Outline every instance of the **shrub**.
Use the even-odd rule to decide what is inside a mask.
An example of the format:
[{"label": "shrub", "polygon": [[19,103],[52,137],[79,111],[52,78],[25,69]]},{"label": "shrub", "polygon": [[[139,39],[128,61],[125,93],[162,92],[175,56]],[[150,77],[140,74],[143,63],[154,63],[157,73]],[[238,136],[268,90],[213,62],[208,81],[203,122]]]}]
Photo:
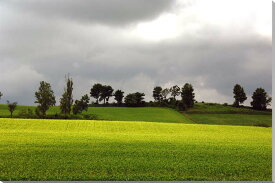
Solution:
[{"label": "shrub", "polygon": [[34,116],[34,115],[33,111],[29,108],[25,109],[20,110],[18,115],[20,116],[18,117],[25,118],[33,118]]}]

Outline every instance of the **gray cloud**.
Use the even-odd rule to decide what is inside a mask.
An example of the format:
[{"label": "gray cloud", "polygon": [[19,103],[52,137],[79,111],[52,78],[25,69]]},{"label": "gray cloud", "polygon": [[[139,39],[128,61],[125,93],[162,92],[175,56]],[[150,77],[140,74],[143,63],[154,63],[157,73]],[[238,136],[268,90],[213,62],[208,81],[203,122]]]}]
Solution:
[{"label": "gray cloud", "polygon": [[132,0],[128,1],[122,0],[59,0],[50,1],[46,0],[28,0],[24,1],[16,0],[11,0],[9,1],[4,1],[4,5],[9,6],[18,10],[26,11],[26,12],[44,16],[48,18],[57,18],[66,19],[72,21],[78,21],[90,23],[108,24],[117,25],[123,25],[140,21],[153,19],[154,18],[164,11],[168,11],[176,0]]},{"label": "gray cloud", "polygon": [[[271,78],[272,73],[271,66],[271,37],[259,34],[252,27],[253,19],[243,22],[242,27],[230,29],[221,25],[214,25],[199,21],[195,18],[177,17],[184,20],[183,28],[188,30],[196,22],[200,27],[193,31],[181,32],[175,37],[155,41],[142,39],[134,32],[135,26],[123,26],[151,20],[168,12],[178,16],[179,9],[170,8],[176,6],[175,2],[169,1],[159,1],[155,7],[153,1],[123,1],[123,8],[121,1],[111,1],[107,4],[102,1],[66,1],[65,5],[60,1],[39,1],[0,1],[0,89],[4,94],[1,104],[8,100],[15,100],[22,104],[33,104],[34,98],[34,92],[38,87],[39,81],[45,80],[51,83],[58,99],[62,95],[65,74],[70,73],[75,82],[74,98],[87,93],[95,82],[100,82],[111,85],[116,89],[123,89],[126,93],[137,91],[146,92],[146,100],[151,100],[153,86],[160,85],[167,88],[175,84],[182,86],[186,82],[191,82],[194,86],[198,100],[217,102],[233,102],[232,91],[234,84],[238,83],[242,84],[250,96],[257,87],[263,87],[271,94],[272,83]],[[89,22],[97,24],[87,24]]]}]

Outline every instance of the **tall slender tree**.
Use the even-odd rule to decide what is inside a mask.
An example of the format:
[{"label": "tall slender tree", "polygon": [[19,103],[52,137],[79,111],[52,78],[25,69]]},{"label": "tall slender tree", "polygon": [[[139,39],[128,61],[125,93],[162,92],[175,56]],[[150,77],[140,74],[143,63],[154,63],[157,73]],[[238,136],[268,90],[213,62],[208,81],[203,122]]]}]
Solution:
[{"label": "tall slender tree", "polygon": [[239,107],[239,105],[243,103],[247,98],[245,93],[243,87],[238,84],[237,83],[234,87],[233,91],[235,100],[233,106],[238,107]]},{"label": "tall slender tree", "polygon": [[40,84],[39,88],[37,92],[35,92],[35,96],[36,98],[35,103],[37,103],[38,104],[37,109],[38,113],[42,113],[43,117],[44,116],[46,115],[46,111],[51,107],[49,106],[54,106],[56,102],[53,90],[51,89],[51,85],[48,83],[44,81],[41,81]]},{"label": "tall slender tree", "polygon": [[195,101],[194,97],[195,98],[194,90],[192,85],[190,83],[186,83],[182,89],[181,93],[182,99],[183,104],[187,107],[189,107],[187,108],[193,107]]},{"label": "tall slender tree", "polygon": [[71,108],[73,104],[73,94],[72,96],[73,88],[73,82],[72,78],[69,77],[69,75],[67,76],[65,76],[66,85],[64,89],[64,92],[60,100],[60,105],[61,113],[65,114],[66,115],[70,115],[72,108]]}]

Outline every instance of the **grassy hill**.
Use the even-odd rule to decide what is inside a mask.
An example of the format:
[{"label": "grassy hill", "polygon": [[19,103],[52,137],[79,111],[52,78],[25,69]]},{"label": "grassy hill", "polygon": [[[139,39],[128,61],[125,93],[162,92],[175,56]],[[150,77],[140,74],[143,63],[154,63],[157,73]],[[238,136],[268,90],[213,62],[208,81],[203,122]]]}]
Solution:
[{"label": "grassy hill", "polygon": [[[152,107],[138,107],[134,108],[130,107],[89,107],[88,111],[87,112],[83,112],[83,114],[95,114],[98,118],[99,119],[103,120],[122,121],[141,121],[162,122],[186,123],[193,123],[192,121],[173,109],[168,108]],[[0,105],[0,116],[7,117],[10,115],[10,114],[8,110],[7,105]],[[20,117],[19,114],[20,110],[28,108],[33,110],[34,112],[35,108],[34,106],[18,106],[18,107],[14,113],[15,118],[16,117]],[[47,113],[53,115],[57,113],[60,113],[60,109],[56,106],[57,107],[51,107]]]},{"label": "grassy hill", "polygon": [[[103,120],[118,121],[139,121],[162,122],[176,123],[201,124],[231,125],[253,126],[257,126],[272,127],[272,112],[266,111],[259,111],[253,110],[249,108],[237,108],[230,106],[226,106],[218,104],[196,103],[194,107],[182,113],[182,114],[174,110],[169,108],[153,107],[139,107],[135,108],[127,107],[89,107],[88,111],[82,114],[93,114],[97,116],[97,119]],[[9,113],[7,105],[0,105],[0,116],[4,117],[8,117]],[[18,117],[20,110],[28,108],[32,109],[34,112],[35,106],[19,106],[13,114]],[[58,106],[54,107],[51,107],[47,114],[53,115],[61,112]]]},{"label": "grassy hill", "polygon": [[206,125],[173,123],[129,122],[70,120],[14,119],[1,118],[0,123],[0,180],[128,180],[164,180],[212,180],[252,180],[271,181],[272,169],[272,137],[271,128],[240,126]]},{"label": "grassy hill", "polygon": [[258,126],[271,127],[272,125],[272,112],[268,111],[260,111],[254,110],[250,108],[239,108],[217,104],[197,103],[194,107],[185,112],[184,111],[184,115],[193,121],[193,123],[202,124],[208,124],[229,125],[233,125],[254,126]]}]

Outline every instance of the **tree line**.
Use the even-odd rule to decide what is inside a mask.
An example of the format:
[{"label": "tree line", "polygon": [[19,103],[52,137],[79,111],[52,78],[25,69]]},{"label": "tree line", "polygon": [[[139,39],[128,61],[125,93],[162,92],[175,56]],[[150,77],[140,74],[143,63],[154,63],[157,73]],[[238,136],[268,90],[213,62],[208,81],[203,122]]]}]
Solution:
[{"label": "tree line", "polygon": [[[90,104],[90,97],[94,98],[96,102],[93,103],[94,106],[100,105],[100,102],[103,102],[103,105],[109,105],[109,101],[112,96],[116,102],[115,106],[141,107],[146,106],[155,106],[170,107],[182,111],[193,107],[195,102],[196,103],[194,90],[192,84],[187,83],[181,88],[176,85],[169,88],[163,88],[159,86],[154,87],[152,94],[154,101],[146,102],[144,100],[145,94],[140,92],[130,93],[124,96],[124,91],[119,89],[115,91],[110,85],[105,85],[98,83],[94,84],[90,90],[90,95],[86,94],[77,100],[73,100],[73,81],[71,77],[65,76],[65,83],[64,91],[59,101],[61,114],[65,116],[81,114],[83,111],[87,111]],[[56,98],[49,82],[41,81],[38,89],[35,93],[35,102],[37,105],[35,112],[37,116],[44,117],[51,106],[56,106]],[[258,88],[253,92],[251,105],[253,109],[260,110],[266,110],[272,99],[263,88]],[[247,98],[244,88],[240,85],[236,84],[233,89],[234,98],[234,102],[232,106],[237,107],[244,103]],[[9,112],[10,110],[11,118],[17,105],[17,102],[13,102],[7,101]],[[0,100],[3,95],[0,91]]]}]

